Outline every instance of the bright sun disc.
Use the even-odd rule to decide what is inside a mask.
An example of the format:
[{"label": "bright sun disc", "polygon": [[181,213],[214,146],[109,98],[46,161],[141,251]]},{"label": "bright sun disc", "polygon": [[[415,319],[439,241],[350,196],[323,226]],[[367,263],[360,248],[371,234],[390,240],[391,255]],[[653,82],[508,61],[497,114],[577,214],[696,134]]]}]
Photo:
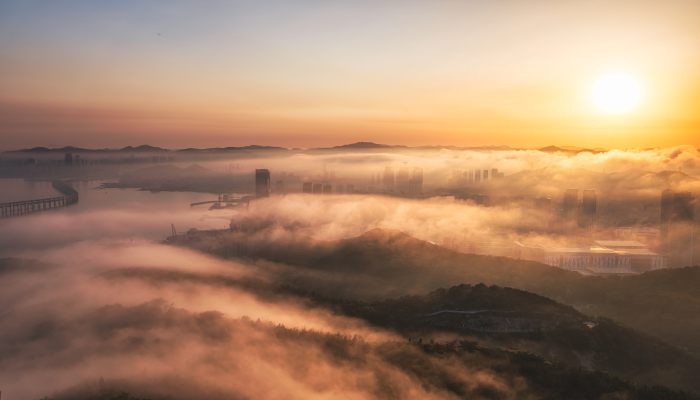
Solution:
[{"label": "bright sun disc", "polygon": [[593,88],[592,95],[592,100],[596,107],[605,113],[616,114],[624,113],[630,111],[638,105],[642,98],[643,93],[640,85],[636,79],[630,75],[625,73],[609,73],[600,77],[596,82]]}]

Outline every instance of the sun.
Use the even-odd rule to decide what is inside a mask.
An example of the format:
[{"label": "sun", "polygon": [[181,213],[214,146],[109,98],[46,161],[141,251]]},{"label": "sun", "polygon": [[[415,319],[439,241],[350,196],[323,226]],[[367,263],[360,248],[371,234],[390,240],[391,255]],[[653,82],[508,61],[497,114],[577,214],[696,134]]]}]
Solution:
[{"label": "sun", "polygon": [[621,114],[629,112],[638,106],[642,99],[644,93],[641,85],[635,77],[629,74],[622,72],[611,72],[600,76],[593,86],[591,97],[593,104],[601,111],[608,114]]}]

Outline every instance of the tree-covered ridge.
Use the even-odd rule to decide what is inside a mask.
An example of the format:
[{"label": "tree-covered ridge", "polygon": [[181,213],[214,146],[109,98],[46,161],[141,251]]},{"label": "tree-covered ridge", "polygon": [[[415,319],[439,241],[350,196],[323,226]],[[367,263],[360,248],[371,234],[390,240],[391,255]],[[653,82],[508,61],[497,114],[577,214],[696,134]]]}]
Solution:
[{"label": "tree-covered ridge", "polygon": [[464,283],[494,285],[521,289],[557,300],[590,315],[610,318],[632,328],[655,336],[669,343],[680,347],[695,355],[700,355],[700,275],[700,266],[648,272],[637,276],[615,276],[605,277],[587,276],[534,262],[509,258],[460,253],[412,237],[401,232],[376,229],[354,238],[332,242],[316,242],[296,237],[287,241],[269,238],[264,233],[269,227],[256,225],[255,221],[249,221],[247,225],[238,227],[239,231],[216,231],[194,232],[173,242],[224,257],[238,257],[278,262],[297,267],[275,271],[284,282],[296,282],[298,286],[311,287],[316,291],[350,298],[375,299],[422,293],[443,287],[448,287]]},{"label": "tree-covered ridge", "polygon": [[[416,380],[427,394],[441,398],[496,399],[508,398],[519,399],[639,399],[650,400],[697,399],[690,394],[655,386],[636,386],[605,373],[585,370],[551,362],[529,353],[484,346],[474,341],[458,340],[439,342],[424,340],[369,342],[362,338],[287,327],[248,319],[229,319],[217,314],[195,314],[173,309],[163,302],[140,305],[136,310],[117,306],[103,311],[106,319],[120,319],[121,314],[128,312],[146,313],[158,321],[150,325],[142,321],[124,325],[111,325],[110,330],[117,331],[138,326],[147,331],[161,324],[206,319],[220,331],[213,336],[209,330],[200,330],[200,340],[212,340],[224,344],[252,330],[258,334],[249,344],[260,344],[262,340],[274,339],[276,344],[293,353],[295,369],[289,372],[301,381],[312,379],[307,371],[317,359],[308,357],[310,349],[315,349],[312,353],[351,373],[361,371],[370,376],[365,378],[367,398],[400,399],[406,396],[400,376]],[[241,394],[209,387],[188,381],[190,376],[162,378],[159,383],[126,381],[118,379],[99,378],[45,398],[47,400],[161,400],[189,398],[194,394],[200,399],[247,398]],[[103,326],[105,321],[96,324]]]}]

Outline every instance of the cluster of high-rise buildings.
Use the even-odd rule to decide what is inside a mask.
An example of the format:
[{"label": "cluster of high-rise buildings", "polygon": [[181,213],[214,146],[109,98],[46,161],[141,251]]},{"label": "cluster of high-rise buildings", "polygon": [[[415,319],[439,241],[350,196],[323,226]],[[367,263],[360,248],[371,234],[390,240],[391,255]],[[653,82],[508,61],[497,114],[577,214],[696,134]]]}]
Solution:
[{"label": "cluster of high-rise buildings", "polygon": [[592,189],[584,189],[583,191],[573,188],[565,191],[561,202],[556,206],[551,197],[539,197],[534,200],[534,208],[551,213],[553,219],[552,222],[559,226],[563,226],[570,227],[575,224],[582,228],[591,228],[596,224],[598,213],[598,202],[596,190]]},{"label": "cluster of high-rise buildings", "polygon": [[675,265],[693,265],[695,262],[694,252],[695,248],[695,216],[696,198],[689,192],[677,192],[670,190],[663,190],[660,205],[660,224],[661,246],[662,251],[669,255],[670,262]]},{"label": "cluster of high-rise buildings", "polygon": [[396,169],[391,166],[386,166],[383,172],[372,174],[369,185],[367,187],[367,192],[372,193],[380,193],[411,197],[420,196],[423,192],[423,169],[418,167],[412,168],[404,166]]},{"label": "cluster of high-rise buildings", "polygon": [[660,221],[662,238],[667,237],[670,229],[674,223],[694,222],[695,214],[695,199],[691,192],[675,192],[667,189],[662,192],[660,208]]},{"label": "cluster of high-rise buildings", "polygon": [[464,176],[468,184],[475,183],[485,182],[491,180],[502,178],[505,175],[496,168],[486,169],[480,170],[481,169],[476,169],[472,171],[465,171]]},{"label": "cluster of high-rise buildings", "polygon": [[64,160],[63,164],[66,166],[80,166],[88,163],[88,161],[81,158],[80,154],[66,153],[64,155]]},{"label": "cluster of high-rise buildings", "polygon": [[411,197],[420,196],[423,192],[423,170],[420,168],[413,168],[403,167],[396,169],[390,166],[386,166],[383,172],[373,173],[367,186],[361,185],[357,188],[355,183],[351,183],[333,182],[335,177],[325,177],[319,182],[307,181],[302,184],[302,193],[324,194],[337,193],[377,193]]},{"label": "cluster of high-rise buildings", "polygon": [[269,197],[271,192],[271,177],[269,169],[255,169],[255,193],[256,197]]},{"label": "cluster of high-rise buildings", "polygon": [[578,189],[567,189],[564,194],[563,200],[559,211],[562,218],[566,221],[576,221],[578,225],[583,228],[587,228],[591,227],[596,223],[598,207],[597,195],[595,189],[584,189],[582,192]]},{"label": "cluster of high-rise buildings", "polygon": [[423,170],[420,168],[414,168],[411,170],[407,167],[402,167],[395,170],[390,166],[386,166],[381,177],[381,186],[384,192],[390,194],[394,194],[408,196],[413,196],[421,194],[423,189]]},{"label": "cluster of high-rise buildings", "polygon": [[594,274],[607,273],[638,273],[663,268],[665,264],[664,257],[652,251],[643,243],[631,240],[594,240],[586,244],[569,247],[523,247],[523,258],[539,261],[549,265],[565,269]]},{"label": "cluster of high-rise buildings", "polygon": [[[70,167],[95,165],[104,164],[135,163],[149,163],[172,162],[175,157],[158,154],[136,157],[132,154],[119,157],[94,156],[90,158],[83,158],[80,154],[68,153],[64,153],[62,165]],[[48,161],[54,165],[61,165],[61,160],[50,160]],[[31,159],[35,165],[37,163],[37,159]]]},{"label": "cluster of high-rise buildings", "polygon": [[496,168],[487,169],[461,170],[453,172],[451,180],[452,185],[455,185],[459,187],[466,186],[472,186],[503,178],[505,175]]},{"label": "cluster of high-rise buildings", "polygon": [[[301,187],[294,188],[287,188],[285,179],[278,179],[275,183],[275,192],[279,194],[287,193],[288,189],[293,192],[297,192],[300,188],[302,193],[317,194],[329,194],[336,193],[338,194],[355,193],[355,185],[350,183],[332,183],[328,179],[324,179],[320,182],[306,181],[301,182]],[[266,197],[270,196],[272,190],[271,183],[271,175],[269,169],[255,169],[255,193],[256,197]],[[299,185],[299,179],[296,175],[285,176],[294,183]]]},{"label": "cluster of high-rise buildings", "polygon": [[370,182],[365,185],[356,178],[336,178],[335,174],[326,172],[317,178],[306,178],[302,179],[294,174],[288,175],[283,174],[277,177],[272,188],[270,171],[266,169],[255,169],[255,189],[256,197],[267,197],[272,192],[280,194],[291,192],[298,192],[310,194],[344,194],[367,193],[372,194],[377,193],[411,197],[420,196],[423,192],[423,170],[419,168],[413,168],[403,167],[395,170],[388,165],[383,173],[373,174]]},{"label": "cluster of high-rise buildings", "polygon": [[[659,219],[659,228],[647,227],[624,227],[615,229],[615,236],[621,238],[613,240],[594,240],[585,245],[579,245],[568,247],[551,247],[523,246],[522,251],[524,257],[567,269],[599,273],[621,273],[640,272],[672,266],[694,265],[695,239],[695,218],[696,200],[692,193],[666,190],[661,193]],[[589,228],[594,226],[597,218],[598,204],[595,190],[591,189],[581,191],[577,189],[567,189],[564,194],[558,213],[563,223],[576,221],[579,227]],[[541,198],[538,205],[545,207],[550,206],[551,198]]]},{"label": "cluster of high-rise buildings", "polygon": [[302,184],[302,193],[323,194],[330,194],[334,193],[343,194],[348,194],[355,193],[355,189],[354,184],[347,184],[339,183],[335,184],[328,182],[323,183],[319,182],[311,182],[307,181]]},{"label": "cluster of high-rise buildings", "polygon": [[[500,246],[511,256],[535,260],[554,266],[586,273],[637,273],[671,266],[690,265],[694,263],[694,238],[696,199],[690,192],[663,191],[660,201],[659,228],[634,226],[614,229],[615,233],[606,240],[594,239],[594,235],[605,234],[604,224],[598,224],[599,203],[596,190],[572,188],[564,191],[560,202],[554,202],[548,197],[535,198],[535,207],[549,211],[558,227],[570,233],[578,232],[582,236],[575,240],[576,245],[564,247],[555,247],[521,244]],[[326,176],[318,181],[296,181],[297,186],[301,182],[301,192],[313,194],[351,193],[382,193],[409,197],[423,194],[423,169],[415,168],[386,166],[382,172],[374,174],[366,189],[362,186],[356,190],[355,184],[335,182]],[[255,189],[257,198],[270,196],[270,170],[258,168],[255,172]],[[488,170],[477,170],[465,173],[465,177],[473,183],[504,176],[494,168],[489,175]],[[488,195],[464,195],[478,204],[488,204]],[[574,226],[586,230],[570,231]]]}]

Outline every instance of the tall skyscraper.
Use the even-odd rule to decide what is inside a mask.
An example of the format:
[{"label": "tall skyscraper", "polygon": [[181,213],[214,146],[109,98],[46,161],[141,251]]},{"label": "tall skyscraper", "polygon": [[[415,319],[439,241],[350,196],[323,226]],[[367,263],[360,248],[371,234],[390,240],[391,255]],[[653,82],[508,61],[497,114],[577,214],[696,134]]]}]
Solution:
[{"label": "tall skyscraper", "polygon": [[267,169],[255,169],[255,189],[256,197],[269,197],[270,193],[270,171]]},{"label": "tall skyscraper", "polygon": [[536,198],[534,203],[536,208],[542,210],[546,211],[551,212],[552,208],[552,199],[549,197],[540,197]]},{"label": "tall skyscraper", "polygon": [[674,192],[670,190],[664,190],[661,197],[660,212],[660,222],[661,244],[662,250],[668,257],[670,266],[687,266],[695,263],[694,255],[695,249],[695,210],[696,204],[694,196],[689,192]]},{"label": "tall skyscraper", "polygon": [[677,220],[689,222],[694,221],[695,217],[695,199],[691,192],[680,192],[675,194],[673,203],[674,213]]},{"label": "tall skyscraper", "polygon": [[662,192],[661,198],[660,209],[660,224],[662,238],[665,242],[668,232],[668,226],[671,221],[671,217],[673,212],[673,191],[667,189]]},{"label": "tall skyscraper", "polygon": [[579,226],[584,227],[590,227],[595,223],[597,215],[597,198],[596,191],[592,189],[587,189],[583,191],[582,198],[581,207],[579,215]]},{"label": "tall skyscraper", "polygon": [[575,215],[578,208],[578,197],[579,189],[566,189],[562,203],[561,211],[564,218],[573,218]]},{"label": "tall skyscraper", "polygon": [[411,175],[409,183],[409,189],[408,191],[410,195],[414,196],[422,194],[423,182],[423,172],[422,168],[414,168]]},{"label": "tall skyscraper", "polygon": [[662,235],[668,234],[669,225],[675,222],[692,222],[695,218],[695,199],[691,192],[674,192],[667,189],[662,192],[661,201],[660,218]]},{"label": "tall skyscraper", "polygon": [[409,169],[406,167],[401,167],[396,175],[396,191],[400,194],[404,195],[409,193],[409,184],[410,178]]},{"label": "tall skyscraper", "polygon": [[383,178],[383,185],[385,192],[393,192],[395,187],[395,175],[393,170],[391,166],[386,166],[384,171]]},{"label": "tall skyscraper", "polygon": [[275,192],[278,194],[282,194],[286,193],[285,182],[284,180],[277,180],[275,186]]}]

